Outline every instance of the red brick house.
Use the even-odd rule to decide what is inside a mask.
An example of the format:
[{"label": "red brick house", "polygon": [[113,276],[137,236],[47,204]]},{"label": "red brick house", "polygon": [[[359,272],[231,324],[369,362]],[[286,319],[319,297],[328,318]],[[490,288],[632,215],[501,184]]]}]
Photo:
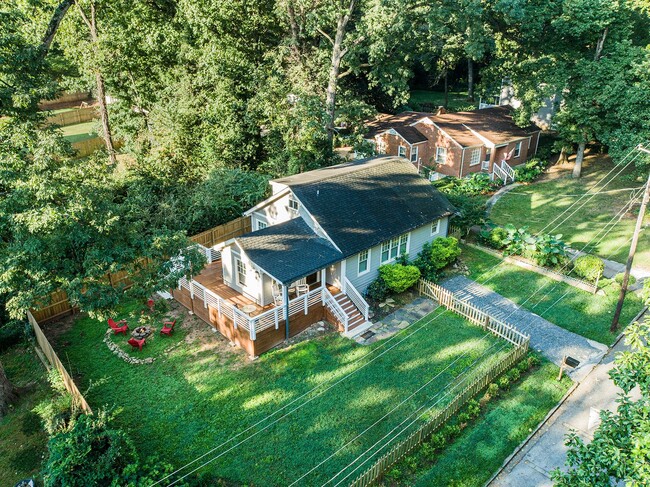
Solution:
[{"label": "red brick house", "polygon": [[512,167],[522,164],[537,151],[540,129],[534,126],[523,128],[517,126],[512,119],[512,109],[506,105],[465,112],[447,113],[404,112],[397,115],[381,115],[369,123],[366,139],[374,143],[378,153],[405,157],[422,169],[428,172],[431,180],[446,176],[464,177],[474,172],[485,172],[505,182],[514,178]]}]

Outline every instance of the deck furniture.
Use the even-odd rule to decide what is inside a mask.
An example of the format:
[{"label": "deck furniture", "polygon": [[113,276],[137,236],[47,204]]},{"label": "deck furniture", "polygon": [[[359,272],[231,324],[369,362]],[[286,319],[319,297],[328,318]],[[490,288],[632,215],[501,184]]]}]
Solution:
[{"label": "deck furniture", "polygon": [[247,304],[243,306],[242,305],[241,309],[243,312],[249,314],[254,312],[257,310],[257,306],[253,304]]},{"label": "deck furniture", "polygon": [[140,351],[142,351],[142,347],[147,344],[146,343],[146,339],[141,339],[131,338],[126,342],[130,345],[135,349],[136,348]]},{"label": "deck furniture", "polygon": [[309,293],[309,285],[305,283],[301,284],[297,284],[296,287],[296,292],[298,297],[305,294]]},{"label": "deck furniture", "polygon": [[163,327],[160,332],[163,335],[171,336],[173,332],[175,326],[176,320],[172,320],[174,321],[166,321],[163,323]]},{"label": "deck furniture", "polygon": [[120,320],[116,322],[116,321],[111,318],[108,318],[108,323],[109,327],[113,330],[114,334],[123,333],[125,336],[128,329],[128,326],[126,320]]}]

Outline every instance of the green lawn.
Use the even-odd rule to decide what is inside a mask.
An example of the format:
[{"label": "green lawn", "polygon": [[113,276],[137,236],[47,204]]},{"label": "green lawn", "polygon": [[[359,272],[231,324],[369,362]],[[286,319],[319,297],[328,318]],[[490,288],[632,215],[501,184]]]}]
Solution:
[{"label": "green lawn", "polygon": [[[539,231],[558,216],[612,169],[613,165],[608,157],[587,157],[582,178],[574,179],[569,176],[515,188],[500,199],[491,210],[490,218],[496,223],[502,225],[511,223],[517,226],[528,226],[532,232]],[[629,200],[630,190],[598,194],[572,216],[568,216],[590,197],[585,197],[552,225],[560,224],[557,228],[549,227],[544,232],[562,234],[564,240],[576,249],[582,249],[587,243],[592,242],[585,250],[622,263],[626,261],[631,237],[635,226],[636,214],[628,213],[618,224],[603,230],[608,223]],[[646,231],[641,234],[634,265],[650,270],[650,232]],[[603,191],[608,191],[642,186],[642,182],[632,182],[629,177],[630,171],[626,171],[605,187]],[[612,229],[601,242],[597,242],[609,228]]]},{"label": "green lawn", "polygon": [[561,382],[556,381],[558,368],[546,360],[541,366],[527,375],[501,398],[488,403],[485,409],[474,423],[467,427],[455,441],[442,452],[431,469],[419,476],[414,485],[421,486],[481,487],[494,474],[504,461],[558,402],[570,387],[571,382],[567,377]]},{"label": "green lawn", "polygon": [[89,122],[61,127],[64,137],[71,143],[78,142],[89,139],[95,138],[97,137],[96,126],[96,121],[89,121]]},{"label": "green lawn", "polygon": [[37,403],[45,399],[51,394],[45,375],[45,369],[32,348],[28,346],[18,345],[0,354],[0,361],[3,365],[10,381],[17,386],[24,386],[30,383],[35,383],[35,388],[21,397],[7,416],[0,420],[0,486],[10,486],[22,479],[38,476],[46,452],[47,436],[42,428],[39,417],[31,411]]},{"label": "green lawn", "polygon": [[[249,431],[260,433],[217,459],[202,471],[239,484],[284,485],[291,483],[376,421],[427,381],[433,382],[362,437],[301,481],[298,485],[321,485],[423,403],[433,400],[462,371],[475,362],[486,366],[508,350],[502,342],[453,314],[438,310],[407,329],[391,341],[391,345],[404,338],[396,347],[380,357],[385,341],[365,348],[334,333],[300,343],[290,348],[267,353],[251,364],[242,352],[228,347],[202,323],[189,318],[172,338],[155,337],[146,354],[157,352],[158,357],[153,365],[130,366],[113,355],[102,341],[106,326],[87,317],[79,318],[72,328],[57,338],[60,355],[70,364],[82,390],[92,383],[87,399],[94,408],[101,405],[118,406],[118,422],[128,430],[143,454],[161,456],[178,467],[231,438],[228,448],[243,439],[235,436],[314,387],[355,373],[319,397],[311,393],[291,406],[304,405],[301,409],[262,432],[262,424]],[[228,447],[221,447],[213,455],[225,452]]]},{"label": "green lawn", "polygon": [[[418,104],[425,103],[437,106],[442,106],[444,103],[444,92],[424,90],[411,90],[410,95],[409,104]],[[448,109],[455,111],[470,110],[478,108],[478,101],[472,102],[467,100],[467,91],[450,91],[448,101]]]},{"label": "green lawn", "polygon": [[[590,339],[609,345],[613,342],[617,335],[609,332],[609,328],[618,297],[618,293],[611,293],[605,296],[594,295],[578,289],[561,282],[557,282],[541,275],[501,261],[501,259],[471,247],[464,246],[461,259],[470,269],[469,277],[527,309],[564,328]],[[625,326],[641,309],[642,301],[635,293],[629,293],[626,298],[620,323]],[[502,262],[499,266],[491,270],[498,262]]]}]

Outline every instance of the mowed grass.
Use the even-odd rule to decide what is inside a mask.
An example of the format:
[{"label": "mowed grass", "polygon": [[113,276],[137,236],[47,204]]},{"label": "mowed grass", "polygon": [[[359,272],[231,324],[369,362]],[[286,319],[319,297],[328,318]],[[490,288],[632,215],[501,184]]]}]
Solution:
[{"label": "mowed grass", "polygon": [[[463,246],[461,260],[468,265],[471,273],[468,277],[489,288],[532,312],[561,327],[606,345],[611,345],[620,331],[612,334],[609,329],[619,293],[611,293],[605,296],[591,294],[564,283],[555,281],[536,273],[502,261],[498,258],[475,248]],[[628,293],[620,320],[621,328],[627,325],[642,308],[642,299],[634,293]]]},{"label": "mowed grass", "polygon": [[[639,205],[637,204],[633,212],[627,212],[619,223],[610,222],[629,201],[631,192],[623,189],[628,188],[639,188],[644,183],[630,180],[630,168],[612,180],[618,169],[589,193],[594,193],[601,187],[604,192],[592,198],[588,196],[580,199],[585,193],[613,169],[614,165],[607,156],[593,156],[586,159],[582,178],[574,179],[568,175],[558,179],[541,182],[515,188],[497,201],[490,213],[491,220],[500,225],[511,223],[519,227],[528,226],[530,231],[537,232],[548,226],[544,232],[563,235],[563,239],[575,249],[582,250],[622,263],[626,261],[635,224]],[[646,231],[641,233],[634,265],[650,271],[650,232]],[[567,212],[552,223],[561,213],[577,201],[578,203]],[[650,217],[646,216],[646,224],[650,222]],[[578,208],[585,202],[584,207]],[[604,185],[611,179],[611,183]]]},{"label": "mowed grass", "polygon": [[[409,103],[417,103],[415,104],[426,103],[436,106],[443,106],[444,102],[444,92],[439,91],[421,90],[412,90],[410,93]],[[478,109],[478,102],[467,101],[467,91],[450,91],[448,94],[448,109],[455,111]]]},{"label": "mowed grass", "polygon": [[414,485],[419,486],[481,487],[495,473],[505,460],[559,401],[569,388],[572,381],[565,377],[562,382],[557,381],[557,367],[546,360],[541,366],[526,376],[501,398],[489,402],[477,420],[465,429],[455,441],[441,453],[433,467],[420,475]]},{"label": "mowed grass", "polygon": [[[473,371],[475,366],[492,363],[509,350],[509,346],[459,317],[439,309],[402,332],[390,341],[363,347],[336,334],[330,334],[264,355],[251,363],[240,354],[214,345],[216,341],[224,342],[210,333],[201,340],[193,339],[192,326],[178,329],[152,365],[131,366],[113,355],[102,341],[106,325],[86,317],[80,318],[71,329],[57,339],[60,354],[69,362],[83,390],[92,383],[87,398],[93,408],[105,405],[118,407],[118,423],[129,431],[142,455],[158,455],[179,467],[210,450],[216,449],[193,467],[208,460],[214,460],[198,472],[241,484],[261,486],[290,484],[367,428],[368,432],[300,481],[296,485],[321,485],[425,402],[433,402],[464,370]],[[428,381],[432,382],[383,420],[379,419]],[[319,385],[332,388],[318,396],[308,391]],[[274,413],[275,424],[263,419]],[[283,418],[284,414],[299,406],[297,410]],[[195,323],[193,327],[208,327],[202,323]],[[393,349],[381,355],[383,351],[394,345]]]},{"label": "mowed grass", "polygon": [[96,121],[90,121],[88,122],[61,127],[64,137],[71,143],[78,142],[97,137],[98,135],[96,131]]},{"label": "mowed grass", "polygon": [[31,347],[23,345],[18,345],[0,354],[0,360],[10,381],[17,387],[22,387],[33,382],[34,388],[20,397],[18,402],[12,407],[8,415],[0,420],[0,485],[5,486],[13,485],[22,479],[39,476],[43,460],[47,452],[47,436],[42,427],[39,417],[31,411],[38,403],[51,395],[50,389],[45,377],[46,373],[44,367]]}]

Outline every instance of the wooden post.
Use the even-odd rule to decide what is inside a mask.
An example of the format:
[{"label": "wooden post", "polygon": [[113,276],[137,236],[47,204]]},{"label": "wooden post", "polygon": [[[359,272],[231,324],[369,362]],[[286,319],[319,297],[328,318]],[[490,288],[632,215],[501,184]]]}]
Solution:
[{"label": "wooden post", "polygon": [[[611,326],[609,331],[614,332],[618,329],[619,321],[629,281],[629,277],[639,237],[640,232],[644,218],[647,205],[650,198],[650,174],[649,172],[645,187],[644,194],[636,224],[629,252],[618,302]],[[637,149],[650,154],[650,150],[648,150],[639,145]]]}]

